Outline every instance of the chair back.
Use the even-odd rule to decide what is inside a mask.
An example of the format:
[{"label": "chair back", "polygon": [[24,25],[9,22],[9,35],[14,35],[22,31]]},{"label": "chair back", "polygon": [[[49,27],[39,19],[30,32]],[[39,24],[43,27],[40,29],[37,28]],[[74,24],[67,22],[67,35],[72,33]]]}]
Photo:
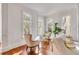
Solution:
[{"label": "chair back", "polygon": [[32,35],[31,34],[27,34],[26,36],[25,34],[25,38],[26,44],[31,44],[32,42]]}]

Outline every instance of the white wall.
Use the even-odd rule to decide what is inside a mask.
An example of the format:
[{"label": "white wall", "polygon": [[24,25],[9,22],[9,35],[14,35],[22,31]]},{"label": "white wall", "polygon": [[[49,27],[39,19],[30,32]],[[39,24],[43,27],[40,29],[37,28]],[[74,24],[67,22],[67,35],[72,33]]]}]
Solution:
[{"label": "white wall", "polygon": [[3,16],[3,51],[6,51],[11,49],[25,44],[25,40],[23,38],[22,40],[23,32],[23,12],[24,12],[28,13],[32,15],[33,27],[32,25],[33,30],[32,34],[35,36],[33,36],[34,38],[37,34],[36,30],[37,31],[36,27],[37,29],[37,25],[34,23],[37,23],[37,15],[36,17],[37,14],[33,11],[28,8],[23,7],[17,4],[3,4],[2,8],[3,6],[3,14],[2,12]]},{"label": "white wall", "polygon": [[78,40],[79,38],[79,4],[77,4],[78,12],[77,11],[78,15]]},{"label": "white wall", "polygon": [[2,6],[0,2],[0,53],[1,55],[2,45]]},{"label": "white wall", "polygon": [[1,24],[2,26],[2,14],[1,16],[2,12],[2,11],[1,7],[2,9],[1,4],[0,2],[0,25],[1,23],[0,28],[0,43],[2,41],[1,38],[2,31],[1,33],[2,29],[1,31],[2,27]]},{"label": "white wall", "polygon": [[7,17],[9,16],[7,14],[9,13],[7,12],[8,10],[7,6],[8,8],[7,4],[2,4],[2,47],[4,50],[6,46],[8,46],[7,42],[8,40],[7,28],[7,24],[8,18]]}]

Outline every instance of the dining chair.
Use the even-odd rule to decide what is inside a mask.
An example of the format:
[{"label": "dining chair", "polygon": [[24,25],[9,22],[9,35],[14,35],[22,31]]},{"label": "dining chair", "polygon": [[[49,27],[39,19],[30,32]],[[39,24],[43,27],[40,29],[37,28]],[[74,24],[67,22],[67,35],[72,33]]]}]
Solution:
[{"label": "dining chair", "polygon": [[29,51],[28,54],[29,55],[35,55],[39,53],[36,51],[38,49],[39,52],[39,45],[38,41],[33,41],[32,39],[32,35],[30,34],[28,34],[25,36],[26,44],[28,47],[27,51]]}]

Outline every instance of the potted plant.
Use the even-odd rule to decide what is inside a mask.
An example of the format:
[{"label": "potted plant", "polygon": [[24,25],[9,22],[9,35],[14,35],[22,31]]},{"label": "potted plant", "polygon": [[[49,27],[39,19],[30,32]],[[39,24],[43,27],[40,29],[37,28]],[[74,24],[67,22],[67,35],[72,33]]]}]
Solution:
[{"label": "potted plant", "polygon": [[54,27],[53,31],[55,38],[57,34],[63,30],[59,27],[58,28],[58,23],[54,23]]}]

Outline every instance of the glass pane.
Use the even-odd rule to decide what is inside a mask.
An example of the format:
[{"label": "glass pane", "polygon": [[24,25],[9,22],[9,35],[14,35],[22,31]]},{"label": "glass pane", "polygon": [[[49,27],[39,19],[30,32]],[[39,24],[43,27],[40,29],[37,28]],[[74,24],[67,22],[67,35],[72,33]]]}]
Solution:
[{"label": "glass pane", "polygon": [[46,23],[47,31],[50,30],[52,25],[53,25],[54,21],[52,18],[47,18]]},{"label": "glass pane", "polygon": [[37,31],[38,29],[38,35],[43,35],[44,33],[44,19],[42,17],[38,17],[38,26]]}]

